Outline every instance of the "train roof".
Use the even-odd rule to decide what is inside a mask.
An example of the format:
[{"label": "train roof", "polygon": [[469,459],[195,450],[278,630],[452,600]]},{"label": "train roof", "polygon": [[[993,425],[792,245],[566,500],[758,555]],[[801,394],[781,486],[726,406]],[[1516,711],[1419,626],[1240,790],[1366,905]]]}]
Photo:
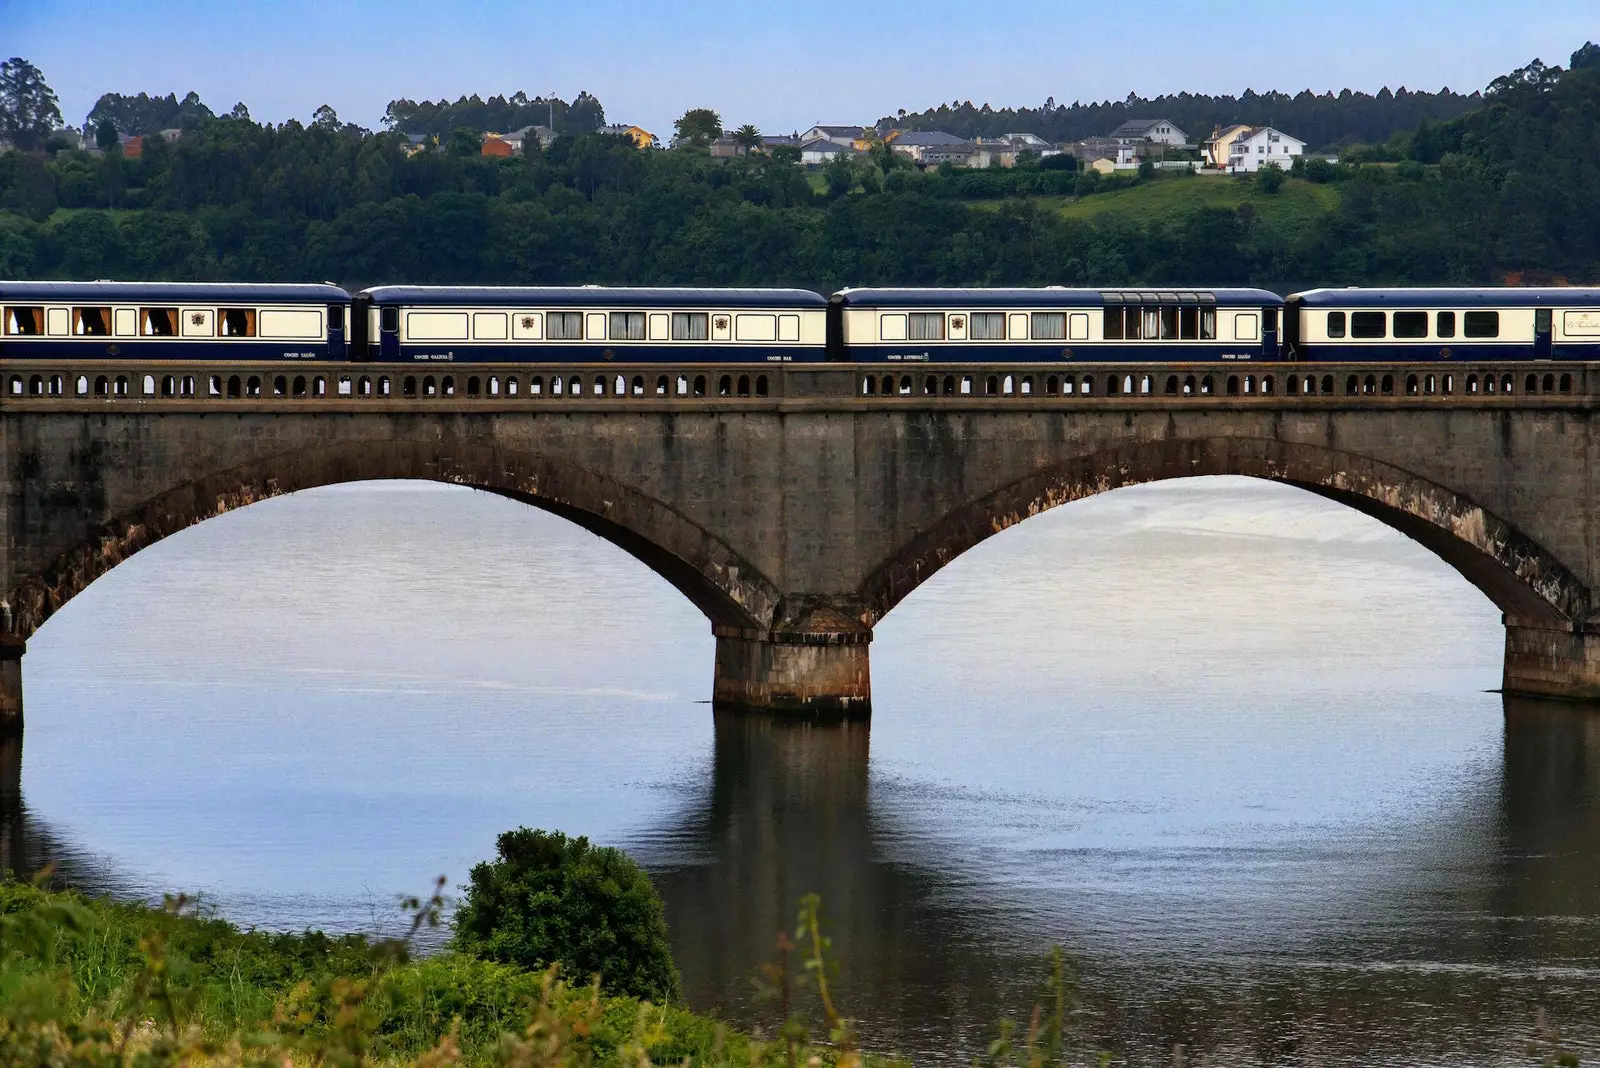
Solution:
[{"label": "train roof", "polygon": [[842,290],[832,298],[839,304],[884,307],[960,307],[964,308],[1075,307],[1132,304],[1179,304],[1210,303],[1222,306],[1279,306],[1284,298],[1267,290],[1235,288],[1214,289],[1198,288],[1076,289],[1061,287],[1032,288],[863,288]]},{"label": "train roof", "polygon": [[352,299],[347,291],[330,283],[272,283],[250,284],[200,282],[29,281],[25,282],[0,281],[0,298],[6,301],[152,303],[162,302],[243,303],[344,303]]},{"label": "train roof", "polygon": [[549,305],[581,307],[722,308],[763,308],[826,307],[826,299],[813,291],[800,289],[575,286],[567,287],[456,287],[391,285],[369,288],[360,294],[376,302],[417,306],[466,305]]},{"label": "train roof", "polygon": [[1576,287],[1505,287],[1491,288],[1454,287],[1374,289],[1352,288],[1323,288],[1292,294],[1288,299],[1307,307],[1366,308],[1538,307],[1545,306],[1600,305],[1600,289]]}]

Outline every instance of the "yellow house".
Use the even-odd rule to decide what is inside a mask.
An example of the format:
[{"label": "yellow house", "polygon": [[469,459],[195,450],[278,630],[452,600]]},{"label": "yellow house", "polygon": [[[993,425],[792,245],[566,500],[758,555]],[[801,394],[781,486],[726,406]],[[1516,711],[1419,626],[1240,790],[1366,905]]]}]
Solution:
[{"label": "yellow house", "polygon": [[1205,141],[1203,155],[1208,166],[1217,169],[1222,169],[1228,166],[1230,145],[1238,138],[1249,133],[1252,128],[1246,125],[1236,124],[1225,127],[1215,127],[1212,136]]},{"label": "yellow house", "polygon": [[1091,160],[1087,165],[1087,169],[1091,170],[1103,175],[1110,175],[1114,173],[1116,168],[1113,160],[1105,157],[1102,157]]},{"label": "yellow house", "polygon": [[626,137],[633,141],[636,147],[640,149],[648,149],[657,145],[657,139],[654,134],[640,127],[632,125],[609,125],[602,128],[599,132],[605,134]]}]

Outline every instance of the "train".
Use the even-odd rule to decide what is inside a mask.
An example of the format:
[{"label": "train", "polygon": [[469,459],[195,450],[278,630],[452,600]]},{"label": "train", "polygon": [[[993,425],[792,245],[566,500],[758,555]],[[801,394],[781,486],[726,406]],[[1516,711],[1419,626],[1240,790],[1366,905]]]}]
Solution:
[{"label": "train", "polygon": [[847,362],[869,364],[1128,362],[1195,363],[1317,363],[1451,360],[1600,360],[1600,287],[1315,288],[1286,296],[1253,288],[846,288],[828,296],[802,289],[567,286],[375,286],[353,294],[334,284],[266,284],[0,281],[0,359],[305,360],[419,364],[728,363]]}]

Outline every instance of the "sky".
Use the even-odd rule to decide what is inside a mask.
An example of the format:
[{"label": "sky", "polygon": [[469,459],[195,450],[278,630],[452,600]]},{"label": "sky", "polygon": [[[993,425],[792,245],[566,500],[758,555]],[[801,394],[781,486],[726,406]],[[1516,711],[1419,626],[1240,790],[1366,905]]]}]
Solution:
[{"label": "sky", "polygon": [[914,111],[956,100],[1014,107],[1187,91],[1201,93],[1398,88],[1474,90],[1535,57],[1560,65],[1587,39],[1600,39],[1597,0],[1342,0],[1314,5],[1295,0],[876,0],[787,2],[584,0],[456,3],[445,0],[0,0],[0,54],[30,59],[57,91],[65,121],[79,125],[101,92],[197,93],[218,113],[242,100],[257,121],[308,120],[317,106],[330,103],[343,120],[377,128],[390,99],[556,93],[566,100],[585,89],[602,100],[609,121],[638,124],[667,139],[675,118],[690,107],[712,106],[730,128],[750,122],[772,134],[823,124],[868,124],[901,108]]}]

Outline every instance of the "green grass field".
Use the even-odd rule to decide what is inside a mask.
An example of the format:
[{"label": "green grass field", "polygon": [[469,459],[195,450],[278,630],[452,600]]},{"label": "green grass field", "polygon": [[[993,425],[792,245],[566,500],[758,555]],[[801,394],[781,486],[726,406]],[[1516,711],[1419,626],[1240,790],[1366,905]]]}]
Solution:
[{"label": "green grass field", "polygon": [[1248,203],[1262,220],[1291,226],[1306,224],[1338,207],[1339,194],[1335,186],[1290,178],[1275,195],[1263,194],[1252,180],[1235,177],[1199,176],[1162,178],[1121,189],[1077,198],[1044,198],[1040,201],[1054,206],[1063,217],[1088,221],[1109,213],[1134,215],[1146,221],[1170,221],[1199,209],[1218,208],[1237,210]]}]

